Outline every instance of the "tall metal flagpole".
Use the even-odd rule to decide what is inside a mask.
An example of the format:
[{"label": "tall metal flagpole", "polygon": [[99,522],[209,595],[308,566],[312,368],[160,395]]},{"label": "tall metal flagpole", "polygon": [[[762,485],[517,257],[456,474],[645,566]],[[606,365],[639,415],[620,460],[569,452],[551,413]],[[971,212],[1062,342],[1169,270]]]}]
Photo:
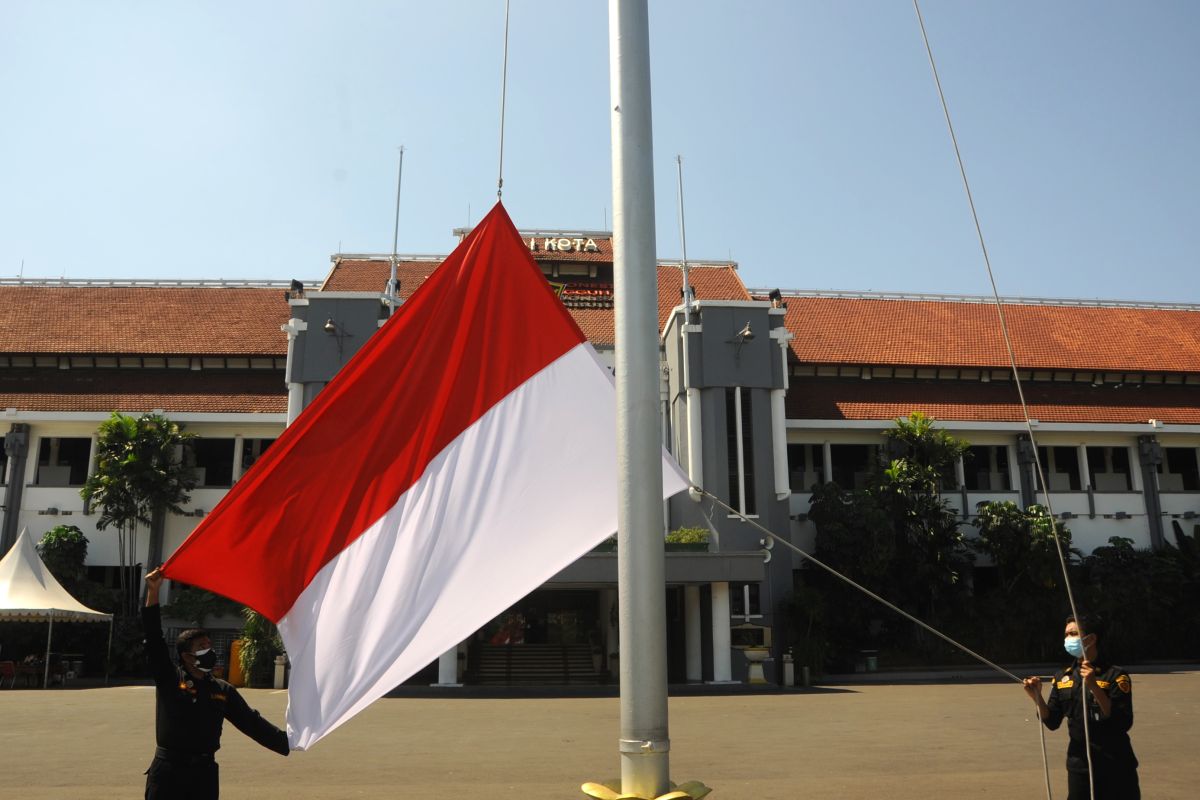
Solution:
[{"label": "tall metal flagpole", "polygon": [[390,262],[390,275],[387,288],[388,296],[389,316],[395,313],[398,292],[397,275],[397,261],[398,233],[404,152],[404,146],[400,146],[395,209],[393,244]]},{"label": "tall metal flagpole", "polygon": [[623,793],[655,798],[669,789],[669,741],[668,734],[665,602],[665,560],[662,533],[662,466],[660,448],[656,257],[647,0],[610,0],[610,75],[613,188],[614,276],[616,331],[616,364],[618,495],[618,577],[620,664],[620,756]]}]

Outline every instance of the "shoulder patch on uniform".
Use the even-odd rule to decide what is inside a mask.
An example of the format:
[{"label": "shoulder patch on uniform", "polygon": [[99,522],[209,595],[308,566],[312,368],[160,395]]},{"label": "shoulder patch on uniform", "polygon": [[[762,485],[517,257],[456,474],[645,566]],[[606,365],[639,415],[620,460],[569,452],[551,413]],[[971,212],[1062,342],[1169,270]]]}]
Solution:
[{"label": "shoulder patch on uniform", "polygon": [[1097,678],[1096,683],[1099,688],[1108,688],[1111,684],[1111,682],[1098,679]]},{"label": "shoulder patch on uniform", "polygon": [[1123,673],[1116,677],[1117,686],[1123,693],[1131,693],[1131,680],[1129,674]]},{"label": "shoulder patch on uniform", "polygon": [[1056,688],[1061,689],[1070,688],[1074,686],[1074,682],[1071,678],[1066,678],[1061,680],[1056,683]]}]

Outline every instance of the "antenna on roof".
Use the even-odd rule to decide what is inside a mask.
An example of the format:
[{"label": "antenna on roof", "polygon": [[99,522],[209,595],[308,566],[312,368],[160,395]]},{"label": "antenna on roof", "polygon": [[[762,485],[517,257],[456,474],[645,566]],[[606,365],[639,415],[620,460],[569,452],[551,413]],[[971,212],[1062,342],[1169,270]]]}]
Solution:
[{"label": "antenna on roof", "polygon": [[397,256],[399,220],[403,161],[405,148],[402,144],[399,148],[399,161],[397,181],[393,243],[390,261],[390,275],[387,287],[387,297],[386,301],[389,307],[389,316],[393,315],[398,304]]},{"label": "antenna on roof", "polygon": [[676,157],[677,169],[678,195],[678,211],[682,253],[682,298],[684,309],[684,318],[685,324],[691,324],[692,296],[692,291],[689,281],[689,272],[686,247],[686,236],[682,171],[682,158],[678,153]]}]

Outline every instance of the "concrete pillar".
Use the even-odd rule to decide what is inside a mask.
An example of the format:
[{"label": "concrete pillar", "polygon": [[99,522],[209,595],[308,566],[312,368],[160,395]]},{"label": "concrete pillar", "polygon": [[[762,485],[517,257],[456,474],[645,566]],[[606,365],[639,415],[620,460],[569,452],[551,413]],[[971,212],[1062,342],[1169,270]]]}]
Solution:
[{"label": "concrete pillar", "polygon": [[700,585],[688,585],[684,587],[685,615],[686,681],[691,682],[700,682],[702,678],[702,659],[701,598]]},{"label": "concrete pillar", "polygon": [[712,582],[711,587],[713,666],[713,683],[732,683],[731,656],[730,608],[729,582]]},{"label": "concrete pillar", "polygon": [[458,680],[458,647],[457,645],[442,654],[439,658],[438,665],[438,682],[432,686],[447,688],[456,688],[462,685]]}]

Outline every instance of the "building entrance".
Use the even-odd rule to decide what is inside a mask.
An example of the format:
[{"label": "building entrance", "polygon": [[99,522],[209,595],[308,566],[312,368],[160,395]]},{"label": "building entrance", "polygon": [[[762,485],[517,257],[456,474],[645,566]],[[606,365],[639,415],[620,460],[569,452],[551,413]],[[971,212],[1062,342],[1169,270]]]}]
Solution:
[{"label": "building entrance", "polygon": [[603,680],[603,635],[599,610],[599,591],[546,589],[533,592],[492,621],[481,630],[471,649],[468,680],[488,684],[543,684],[599,683]]}]

